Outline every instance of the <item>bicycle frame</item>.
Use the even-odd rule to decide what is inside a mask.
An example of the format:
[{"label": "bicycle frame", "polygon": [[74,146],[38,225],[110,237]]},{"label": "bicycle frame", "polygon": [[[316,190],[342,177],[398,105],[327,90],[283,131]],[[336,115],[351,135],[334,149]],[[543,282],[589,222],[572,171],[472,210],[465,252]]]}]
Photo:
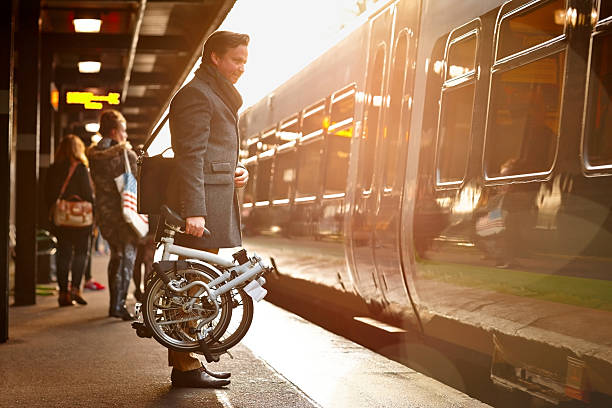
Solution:
[{"label": "bicycle frame", "polygon": [[[220,306],[217,297],[226,293],[238,286],[250,280],[257,280],[258,285],[263,285],[266,280],[262,277],[256,277],[273,268],[272,266],[263,264],[262,259],[255,254],[246,262],[240,265],[236,265],[233,258],[225,257],[209,252],[181,246],[174,244],[174,236],[161,237],[161,243],[163,247],[162,261],[168,261],[171,255],[177,255],[209,263],[216,270],[215,265],[224,269],[219,276],[207,284],[198,280],[190,283],[183,287],[178,287],[178,282],[171,280],[167,284],[170,289],[178,293],[186,292],[195,287],[201,287],[184,306],[185,311],[190,311],[201,295],[206,292],[210,303],[215,307],[215,312],[209,317],[200,322],[197,329],[200,334],[206,324],[213,320],[218,315]],[[224,282],[227,282],[216,289],[210,289]],[[232,278],[232,272],[237,276]]]}]

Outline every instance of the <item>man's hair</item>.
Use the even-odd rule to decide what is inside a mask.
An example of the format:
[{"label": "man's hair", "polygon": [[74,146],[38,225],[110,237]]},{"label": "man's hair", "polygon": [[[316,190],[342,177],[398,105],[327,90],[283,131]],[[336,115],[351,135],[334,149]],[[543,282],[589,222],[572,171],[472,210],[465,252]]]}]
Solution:
[{"label": "man's hair", "polygon": [[227,31],[216,31],[208,37],[203,47],[202,58],[202,62],[212,64],[211,55],[213,51],[218,56],[223,56],[230,48],[234,48],[243,45],[247,46],[249,44],[250,38],[247,34],[243,34]]},{"label": "man's hair", "polygon": [[100,126],[99,129],[99,133],[104,137],[109,137],[113,129],[120,129],[121,123],[125,124],[126,120],[123,115],[119,112],[113,109],[109,109],[102,112],[100,116],[99,122]]}]

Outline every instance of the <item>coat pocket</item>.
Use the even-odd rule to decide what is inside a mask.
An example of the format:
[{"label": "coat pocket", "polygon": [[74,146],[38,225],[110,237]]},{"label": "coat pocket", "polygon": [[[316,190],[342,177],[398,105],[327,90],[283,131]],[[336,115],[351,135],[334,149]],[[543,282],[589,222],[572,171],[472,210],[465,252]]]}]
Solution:
[{"label": "coat pocket", "polygon": [[232,173],[232,167],[230,163],[228,162],[211,162],[211,167],[212,173]]},{"label": "coat pocket", "polygon": [[205,171],[204,180],[205,184],[232,184],[234,179],[233,168],[230,162],[211,162],[210,165],[205,167],[208,171]]}]

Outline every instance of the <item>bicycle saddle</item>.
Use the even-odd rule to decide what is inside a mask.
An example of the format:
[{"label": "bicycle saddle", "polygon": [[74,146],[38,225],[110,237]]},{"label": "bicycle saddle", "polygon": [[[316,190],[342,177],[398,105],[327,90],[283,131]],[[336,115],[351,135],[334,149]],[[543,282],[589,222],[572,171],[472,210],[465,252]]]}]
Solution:
[{"label": "bicycle saddle", "polygon": [[[178,214],[171,209],[166,205],[161,206],[161,214],[165,222],[166,223],[172,226],[179,227],[184,231],[186,227],[186,221]],[[210,231],[206,228],[204,228],[204,232],[203,237],[210,237],[211,235]]]}]

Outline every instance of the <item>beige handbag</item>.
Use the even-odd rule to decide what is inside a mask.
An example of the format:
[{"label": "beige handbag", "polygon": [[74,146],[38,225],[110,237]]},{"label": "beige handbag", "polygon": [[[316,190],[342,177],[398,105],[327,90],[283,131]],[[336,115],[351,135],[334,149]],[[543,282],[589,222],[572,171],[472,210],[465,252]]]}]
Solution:
[{"label": "beige handbag", "polygon": [[52,211],[52,218],[53,222],[56,226],[67,227],[85,227],[93,225],[93,207],[91,202],[83,201],[78,195],[74,195],[64,200],[63,195],[70,180],[78,164],[76,162],[72,164]]}]

